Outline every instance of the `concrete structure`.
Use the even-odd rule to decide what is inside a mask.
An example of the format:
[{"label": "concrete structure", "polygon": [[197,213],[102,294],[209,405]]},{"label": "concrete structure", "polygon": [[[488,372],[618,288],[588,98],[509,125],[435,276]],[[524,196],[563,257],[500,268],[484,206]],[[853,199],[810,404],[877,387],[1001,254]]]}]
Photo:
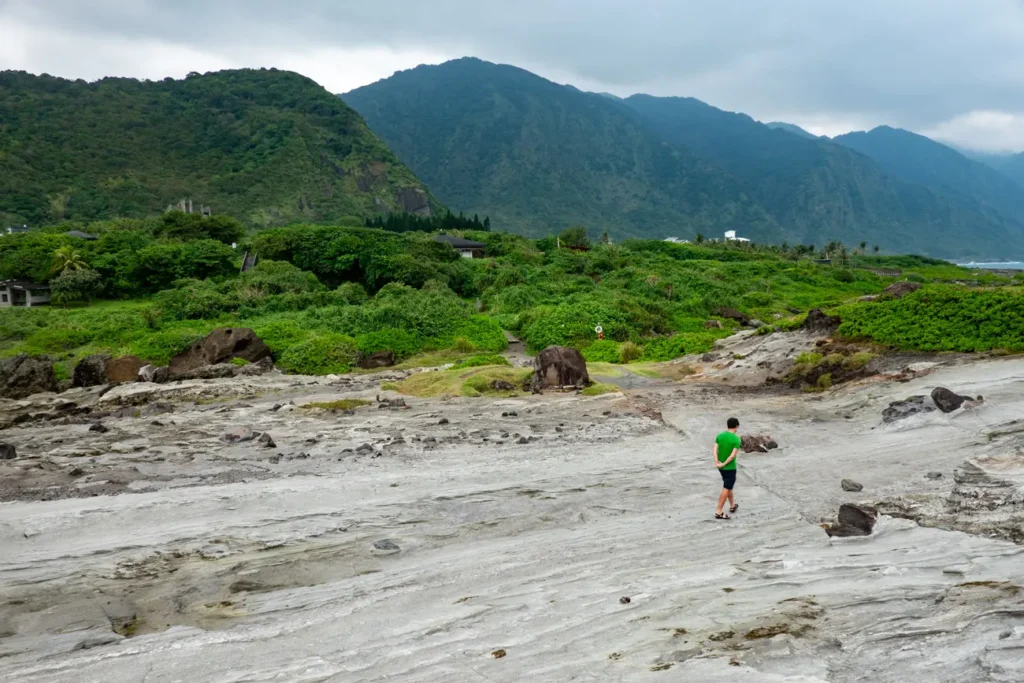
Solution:
[{"label": "concrete structure", "polygon": [[746,242],[751,241],[747,238],[737,237],[735,230],[725,231],[724,235],[725,241]]},{"label": "concrete structure", "polygon": [[49,285],[16,280],[0,281],[0,307],[22,306],[27,307],[50,304],[50,289]]},{"label": "concrete structure", "polygon": [[0,232],[0,236],[5,235],[21,234],[26,233],[31,229],[26,225],[22,225],[20,226],[10,226]]},{"label": "concrete structure", "polygon": [[435,241],[448,244],[458,251],[463,258],[483,258],[483,250],[487,247],[485,244],[447,235],[436,235]]},{"label": "concrete structure", "polygon": [[674,236],[670,237],[664,239],[663,241],[671,243],[680,244],[690,244],[690,240],[684,240]]}]

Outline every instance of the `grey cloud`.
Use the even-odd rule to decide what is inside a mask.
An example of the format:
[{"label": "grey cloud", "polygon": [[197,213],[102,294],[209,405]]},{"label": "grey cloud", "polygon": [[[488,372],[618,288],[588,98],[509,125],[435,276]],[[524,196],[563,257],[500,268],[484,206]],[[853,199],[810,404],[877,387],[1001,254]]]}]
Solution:
[{"label": "grey cloud", "polygon": [[73,32],[175,43],[212,52],[259,48],[297,52],[314,47],[384,46],[443,54],[470,54],[559,74],[621,94],[637,91],[695,96],[725,108],[746,111],[761,118],[781,116],[886,122],[922,130],[977,110],[1024,112],[1024,9],[1017,0],[924,0],[837,2],[830,0],[734,0],[712,3],[705,0],[519,0],[371,0],[10,0],[0,6],[0,15],[23,24],[54,26]]}]

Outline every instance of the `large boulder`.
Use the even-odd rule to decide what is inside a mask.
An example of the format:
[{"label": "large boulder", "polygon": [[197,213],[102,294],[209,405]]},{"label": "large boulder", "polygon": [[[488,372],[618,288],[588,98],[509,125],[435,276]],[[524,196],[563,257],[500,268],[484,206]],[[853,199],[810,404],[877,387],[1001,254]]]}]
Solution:
[{"label": "large boulder", "polygon": [[49,392],[57,392],[58,384],[54,371],[54,365],[52,359],[48,356],[30,356],[24,354],[0,360],[0,398],[21,399],[38,393]]},{"label": "large boulder", "polygon": [[585,360],[580,352],[573,348],[558,346],[550,346],[537,355],[534,361],[534,373],[531,380],[530,387],[532,391],[539,392],[546,388],[563,387],[570,387],[583,388],[591,384]]},{"label": "large boulder", "polygon": [[825,334],[829,335],[834,333],[841,323],[841,318],[834,316],[830,316],[826,314],[820,309],[812,309],[808,313],[802,328],[814,334]]},{"label": "large boulder", "polygon": [[921,288],[921,284],[909,281],[901,281],[893,284],[883,290],[883,296],[890,298],[894,298],[899,299]]},{"label": "large boulder", "polygon": [[94,354],[82,358],[75,366],[73,372],[72,385],[75,387],[88,387],[104,385],[108,383],[107,376],[107,364],[112,358],[106,354]]},{"label": "large boulder", "polygon": [[108,383],[114,383],[131,382],[136,381],[140,370],[147,364],[139,358],[134,356],[125,356],[123,357],[109,360],[106,364],[106,375]]},{"label": "large boulder", "polygon": [[937,387],[931,392],[931,397],[936,406],[944,413],[949,413],[958,409],[963,405],[965,401],[974,400],[969,397],[962,396],[944,387]]},{"label": "large boulder", "polygon": [[360,354],[358,361],[358,367],[365,369],[374,369],[394,366],[396,363],[396,356],[394,352],[389,350],[381,350],[368,355]]},{"label": "large boulder", "polygon": [[220,328],[194,343],[189,349],[171,359],[168,372],[173,379],[205,366],[216,365],[227,362],[234,358],[241,358],[252,363],[271,357],[271,351],[252,329],[244,328]]},{"label": "large boulder", "polygon": [[142,382],[163,383],[169,379],[169,368],[165,366],[146,365],[139,370],[137,377],[137,381]]},{"label": "large boulder", "polygon": [[741,312],[735,309],[727,307],[721,307],[715,310],[715,315],[720,317],[733,320],[737,322],[741,325],[746,325],[749,321],[749,317]]}]

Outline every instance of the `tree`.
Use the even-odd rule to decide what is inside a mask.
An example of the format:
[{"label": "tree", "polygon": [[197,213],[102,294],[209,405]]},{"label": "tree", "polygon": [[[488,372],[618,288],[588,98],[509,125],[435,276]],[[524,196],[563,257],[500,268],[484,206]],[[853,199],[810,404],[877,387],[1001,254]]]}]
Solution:
[{"label": "tree", "polygon": [[70,246],[64,246],[59,248],[54,252],[53,261],[52,273],[58,275],[68,270],[75,271],[87,269],[88,265],[84,260],[81,255]]},{"label": "tree", "polygon": [[701,233],[697,233],[695,238],[695,242],[698,244],[703,244],[705,241],[705,236]]},{"label": "tree", "polygon": [[862,253],[863,252],[867,249],[867,242],[865,241],[861,241],[859,246]]},{"label": "tree", "polygon": [[50,281],[51,293],[53,300],[66,306],[69,302],[83,300],[89,303],[101,287],[101,276],[95,270],[87,269],[67,269]]},{"label": "tree", "polygon": [[873,246],[873,252],[877,254],[880,250],[880,246],[876,244],[876,245]]},{"label": "tree", "polygon": [[590,241],[588,235],[587,228],[580,226],[573,226],[566,229],[559,235],[559,239],[562,245],[566,247],[590,247]]},{"label": "tree", "polygon": [[607,231],[604,231],[601,236],[600,240],[601,244],[607,245],[611,243],[611,239]]}]

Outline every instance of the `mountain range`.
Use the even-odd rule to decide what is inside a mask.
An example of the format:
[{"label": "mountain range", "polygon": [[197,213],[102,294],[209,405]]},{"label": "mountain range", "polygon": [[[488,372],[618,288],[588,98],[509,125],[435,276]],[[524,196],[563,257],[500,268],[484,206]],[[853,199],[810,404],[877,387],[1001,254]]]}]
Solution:
[{"label": "mountain range", "polygon": [[879,244],[888,251],[910,251],[948,257],[979,257],[1009,252],[1024,253],[1024,190],[1009,177],[928,138],[888,128],[831,140],[814,136],[791,124],[763,124],[745,115],[723,111],[695,99],[638,95],[624,99],[559,85],[519,68],[466,58],[435,66],[421,66],[342,95],[407,165],[452,209],[491,215],[496,227],[531,235],[549,234],[575,223],[619,237],[717,236],[727,229],[759,241],[820,244],[833,240]]},{"label": "mountain range", "polygon": [[0,72],[0,225],[149,216],[185,198],[258,226],[298,221],[325,221],[405,210],[424,213],[441,207],[425,187],[368,128],[359,114],[313,81],[293,73],[274,70],[236,70],[154,82],[111,78],[92,83],[14,72]]}]

